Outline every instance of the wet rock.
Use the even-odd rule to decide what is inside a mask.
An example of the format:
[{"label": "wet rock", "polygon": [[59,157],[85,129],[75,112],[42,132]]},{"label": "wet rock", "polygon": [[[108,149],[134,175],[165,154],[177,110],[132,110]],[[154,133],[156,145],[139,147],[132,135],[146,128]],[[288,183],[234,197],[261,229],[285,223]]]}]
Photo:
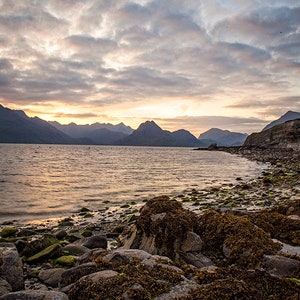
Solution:
[{"label": "wet rock", "polygon": [[[109,290],[113,287],[110,285],[113,279],[119,276],[119,273],[111,270],[105,270],[101,271],[82,277],[77,283],[77,284],[72,286],[68,293],[69,299],[76,299],[80,300],[91,299],[91,298],[96,300],[105,299],[110,294],[111,299],[115,299]],[[113,290],[115,290],[119,287],[114,285]]]},{"label": "wet rock", "polygon": [[145,299],[147,296],[147,292],[143,286],[137,283],[135,283],[125,291],[122,295],[122,300],[126,300],[141,299]]},{"label": "wet rock", "polygon": [[1,230],[0,235],[3,239],[4,238],[10,237],[15,235],[17,233],[18,229],[15,227],[5,227]]},{"label": "wet rock", "polygon": [[78,256],[77,263],[79,265],[86,263],[91,262],[97,258],[97,257],[103,253],[107,253],[106,250],[102,249],[92,249],[87,252],[79,257]]},{"label": "wet rock", "polygon": [[28,241],[26,245],[22,251],[22,255],[26,257],[30,257],[33,256],[39,252],[52,245],[58,242],[54,235],[46,233],[42,236],[35,236],[32,240]]},{"label": "wet rock", "polygon": [[127,264],[130,260],[133,260],[142,261],[151,257],[151,256],[152,255],[145,251],[136,249],[119,249],[112,251],[108,254],[104,256],[103,255],[102,261],[106,263],[110,264],[114,266],[118,266],[123,264]]},{"label": "wet rock", "polygon": [[56,288],[61,280],[61,276],[65,269],[61,268],[51,268],[53,269],[48,269],[42,270],[39,272],[38,277],[41,281],[50,286]]},{"label": "wet rock", "polygon": [[167,293],[165,293],[153,299],[157,300],[161,300],[178,299],[184,299],[184,298],[189,296],[195,289],[199,287],[196,283],[191,281],[187,281],[179,284],[171,288],[171,290]]},{"label": "wet rock", "polygon": [[141,209],[141,213],[136,222],[122,242],[124,248],[138,248],[152,254],[156,254],[169,257],[172,259],[176,259],[176,251],[200,251],[202,246],[201,238],[192,230],[197,223],[197,218],[195,214],[187,210],[183,209],[180,203],[163,196],[164,197],[157,197],[148,201],[145,206]]},{"label": "wet rock", "polygon": [[65,253],[72,255],[76,255],[81,256],[91,250],[81,245],[77,244],[73,243],[75,244],[70,244],[63,247],[62,250]]},{"label": "wet rock", "polygon": [[61,280],[59,285],[60,287],[64,287],[73,283],[80,279],[82,277],[92,273],[96,272],[97,268],[97,265],[94,263],[87,263],[65,270],[61,275]]},{"label": "wet rock", "polygon": [[[183,271],[172,265],[169,258],[154,256],[141,250],[123,250],[118,253],[114,251],[113,255],[109,256],[100,256],[95,261],[97,264],[98,268],[112,268],[112,270],[107,270],[91,274],[82,278],[71,287],[68,294],[71,299],[88,299],[92,298],[95,300],[106,299],[107,295],[112,299],[137,299],[151,299],[160,294],[169,291],[170,287],[182,281],[186,280],[183,276]],[[136,298],[129,298],[134,296],[135,294]]]},{"label": "wet rock", "polygon": [[59,240],[60,240],[66,237],[67,236],[67,232],[64,230],[60,230],[55,233],[55,237]]},{"label": "wet rock", "polygon": [[7,294],[1,297],[0,296],[0,300],[68,300],[68,298],[66,294],[60,292],[54,291],[49,291],[29,290],[22,290],[24,291],[15,292]]},{"label": "wet rock", "polygon": [[298,260],[293,259],[277,255],[265,255],[263,261],[265,267],[268,272],[273,275],[287,277],[291,277],[300,274],[300,261]]},{"label": "wet rock", "polygon": [[23,265],[22,261],[14,244],[10,243],[0,243],[0,276],[10,284],[12,291],[16,291],[24,289],[23,269]]},{"label": "wet rock", "polygon": [[203,243],[202,253],[210,258],[215,262],[226,259],[227,264],[237,264],[244,267],[255,267],[260,261],[264,253],[265,254],[275,254],[282,247],[278,244],[273,242],[269,235],[264,231],[257,227],[246,218],[235,216],[231,214],[223,214],[210,210],[204,213],[199,219],[197,233],[201,236]]},{"label": "wet rock", "polygon": [[59,257],[55,260],[55,262],[56,264],[62,267],[71,268],[69,267],[74,267],[76,263],[76,257],[68,255],[66,256],[67,255]]},{"label": "wet rock", "polygon": [[12,292],[12,288],[10,284],[4,279],[0,277],[0,296],[7,294],[11,292]]},{"label": "wet rock", "polygon": [[29,263],[33,263],[42,262],[50,258],[56,258],[60,256],[61,256],[62,250],[62,248],[60,244],[54,244],[41,251],[34,255],[28,258],[27,261]]},{"label": "wet rock", "polygon": [[212,266],[214,266],[214,264],[212,260],[205,256],[201,253],[177,251],[177,252],[179,256],[178,260],[182,259],[182,260],[188,264],[190,264],[198,268],[202,268]]},{"label": "wet rock", "polygon": [[101,248],[106,249],[107,247],[107,240],[105,236],[100,235],[94,235],[96,236],[92,236],[88,238],[87,238],[86,242],[84,242],[83,246],[90,249]]}]

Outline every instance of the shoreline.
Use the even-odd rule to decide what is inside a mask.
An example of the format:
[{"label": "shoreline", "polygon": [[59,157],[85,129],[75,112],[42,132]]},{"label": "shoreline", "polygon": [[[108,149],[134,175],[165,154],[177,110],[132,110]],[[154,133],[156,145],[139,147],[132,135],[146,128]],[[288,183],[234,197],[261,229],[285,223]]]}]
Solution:
[{"label": "shoreline", "polygon": [[[269,167],[258,177],[247,181],[237,177],[237,184],[225,184],[207,189],[195,190],[172,197],[162,196],[139,203],[124,204],[120,207],[114,207],[107,211],[91,211],[87,208],[67,217],[22,225],[13,224],[0,225],[1,236],[0,251],[8,251],[8,247],[16,247],[14,251],[19,258],[22,271],[19,278],[23,283],[23,287],[15,288],[17,295],[35,295],[37,300],[45,299],[111,299],[107,291],[116,295],[118,299],[183,299],[187,300],[200,299],[211,299],[231,295],[231,299],[262,299],[277,296],[273,299],[297,299],[300,295],[300,238],[299,234],[300,216],[300,151],[226,148],[218,150],[269,163]],[[14,287],[4,292],[0,291],[0,300],[15,299],[4,296],[15,289]],[[130,298],[127,294],[144,296],[139,298]],[[266,292],[263,284],[269,287]]]}]

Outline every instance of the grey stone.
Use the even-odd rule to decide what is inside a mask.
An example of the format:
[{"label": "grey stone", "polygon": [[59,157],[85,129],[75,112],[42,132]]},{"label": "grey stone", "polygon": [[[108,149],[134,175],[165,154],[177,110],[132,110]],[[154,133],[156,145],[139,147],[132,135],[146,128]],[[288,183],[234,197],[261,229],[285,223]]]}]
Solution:
[{"label": "grey stone", "polygon": [[176,299],[180,299],[187,296],[198,287],[200,286],[195,283],[196,282],[189,281],[185,281],[175,286],[167,293],[162,294],[155,298],[153,299],[158,300],[165,300]]},{"label": "grey stone", "polygon": [[281,276],[285,277],[292,276],[294,272],[298,271],[300,268],[300,261],[293,259],[277,255],[264,255],[263,260],[266,269],[268,273],[272,275]]},{"label": "grey stone", "polygon": [[96,263],[87,263],[65,270],[61,275],[61,280],[59,284],[60,288],[64,287],[73,283],[80,279],[82,277],[95,272],[97,271],[97,267]]},{"label": "grey stone", "polygon": [[67,245],[62,248],[63,252],[68,253],[66,254],[80,256],[90,251],[90,249],[81,245],[74,244],[71,244]]},{"label": "grey stone", "polygon": [[84,242],[83,246],[88,248],[91,249],[100,248],[107,249],[107,240],[105,236],[99,235],[94,235],[96,236],[92,236],[86,239],[85,244]]},{"label": "grey stone", "polygon": [[213,266],[214,264],[209,258],[205,256],[201,253],[193,252],[195,253],[189,252],[187,252],[177,251],[177,255],[179,255],[179,258],[183,260],[188,264],[190,264],[198,268]]},{"label": "grey stone", "polygon": [[78,256],[77,263],[79,265],[84,264],[90,262],[91,262],[97,258],[100,255],[107,250],[101,249],[92,249],[87,252],[79,257]]},{"label": "grey stone", "polygon": [[115,271],[111,270],[105,270],[97,272],[85,276],[79,279],[81,280],[78,281],[83,281],[87,279],[88,279],[93,283],[97,283],[100,281],[106,280],[108,279],[119,275],[119,273]]},{"label": "grey stone", "polygon": [[1,278],[0,279],[0,296],[4,295],[8,293],[12,292],[12,288],[11,286],[5,279]]},{"label": "grey stone", "polygon": [[55,288],[58,287],[59,283],[60,282],[62,273],[66,270],[62,268],[51,268],[53,269],[48,269],[42,270],[40,271],[38,276],[41,281],[50,286]]},{"label": "grey stone", "polygon": [[187,233],[186,239],[180,242],[182,243],[178,245],[178,249],[176,246],[175,249],[175,250],[179,249],[185,252],[190,252],[201,251],[203,243],[199,235],[193,232],[189,231]]},{"label": "grey stone", "polygon": [[12,291],[16,291],[24,289],[23,268],[23,264],[21,259],[19,256],[17,249],[14,244],[10,243],[0,243],[0,276],[4,279],[11,285]]},{"label": "grey stone", "polygon": [[0,300],[68,300],[68,296],[65,294],[60,292],[54,291],[50,291],[30,290],[22,290],[22,291],[10,293],[0,297]]},{"label": "grey stone", "polygon": [[142,296],[146,295],[146,292],[143,286],[137,283],[135,283],[122,294],[122,300],[129,300],[140,299],[144,299],[144,297]]},{"label": "grey stone", "polygon": [[143,260],[151,257],[151,254],[150,254],[145,251],[137,249],[119,249],[112,251],[103,257],[102,260],[104,262],[110,263],[114,266],[125,264],[131,260],[134,259],[141,261]]}]

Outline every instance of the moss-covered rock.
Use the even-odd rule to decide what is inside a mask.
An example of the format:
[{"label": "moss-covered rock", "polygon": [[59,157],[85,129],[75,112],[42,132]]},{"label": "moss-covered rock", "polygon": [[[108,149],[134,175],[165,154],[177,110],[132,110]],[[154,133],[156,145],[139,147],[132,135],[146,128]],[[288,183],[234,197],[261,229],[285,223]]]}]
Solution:
[{"label": "moss-covered rock", "polygon": [[15,227],[5,227],[1,230],[0,235],[3,238],[11,237],[15,235],[18,231],[19,230]]},{"label": "moss-covered rock", "polygon": [[69,255],[65,255],[65,256],[58,257],[55,261],[55,264],[59,266],[68,268],[73,267],[75,266],[76,262],[76,258],[73,256]]},{"label": "moss-covered rock", "polygon": [[27,259],[27,262],[30,263],[42,262],[50,258],[53,258],[58,257],[61,255],[62,249],[61,245],[57,243],[46,248],[36,254],[32,256]]}]

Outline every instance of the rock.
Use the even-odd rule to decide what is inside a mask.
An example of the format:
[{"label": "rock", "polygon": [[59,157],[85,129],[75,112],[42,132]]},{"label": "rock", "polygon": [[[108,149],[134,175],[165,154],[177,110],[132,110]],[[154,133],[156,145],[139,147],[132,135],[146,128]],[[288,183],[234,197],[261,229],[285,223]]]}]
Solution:
[{"label": "rock", "polygon": [[101,248],[106,249],[107,247],[107,240],[105,236],[100,235],[96,235],[94,236],[88,237],[86,241],[83,245],[85,247],[90,249]]},{"label": "rock", "polygon": [[111,270],[105,270],[97,272],[85,276],[79,279],[81,280],[78,281],[83,281],[87,279],[91,281],[92,283],[96,283],[102,280],[106,280],[112,277],[118,276],[119,273],[115,271]]},{"label": "rock", "polygon": [[0,277],[0,296],[7,294],[11,292],[12,292],[12,288],[10,284],[4,279]]},{"label": "rock", "polygon": [[190,252],[201,251],[203,242],[202,241],[199,235],[193,232],[189,231],[185,234],[187,235],[185,239],[181,241],[176,241],[178,242],[182,242],[177,246],[175,246],[175,249],[179,248],[181,251],[186,252]]},{"label": "rock", "polygon": [[63,252],[68,254],[71,255],[75,255],[80,256],[90,251],[90,249],[81,245],[79,245],[74,243],[72,244],[67,245],[62,248]]},{"label": "rock", "polygon": [[0,243],[0,276],[4,279],[11,285],[12,291],[16,291],[24,289],[23,268],[22,261],[14,244],[10,243]]},{"label": "rock", "polygon": [[97,271],[97,267],[96,263],[87,263],[65,270],[61,275],[61,280],[59,284],[60,287],[64,287],[73,283],[80,279],[82,277],[95,272]]},{"label": "rock", "polygon": [[73,267],[75,266],[76,262],[76,258],[73,256],[67,255],[69,256],[62,256],[57,258],[55,262],[57,264],[60,266],[68,268]]},{"label": "rock", "polygon": [[141,209],[140,215],[128,235],[122,240],[123,248],[137,248],[152,254],[156,254],[169,257],[172,259],[176,259],[176,251],[200,251],[202,246],[201,238],[192,230],[197,223],[197,216],[190,211],[183,209],[180,203],[170,199],[167,197],[157,197],[148,201],[145,206]]},{"label": "rock", "polygon": [[58,241],[55,236],[51,234],[46,233],[41,236],[35,236],[34,239],[30,240],[27,244],[22,251],[22,255],[26,257],[30,257],[33,256],[39,252],[52,245],[56,243],[58,243]]},{"label": "rock", "polygon": [[22,229],[21,228],[17,235],[17,236],[21,237],[24,237],[33,236],[37,234],[37,232],[33,230],[25,228]]},{"label": "rock", "polygon": [[243,217],[235,216],[232,214],[223,214],[212,210],[208,210],[199,217],[197,232],[201,237],[203,241],[202,253],[214,261],[220,259],[220,257],[226,258],[226,264],[236,264],[242,267],[256,267],[260,262],[263,255],[275,254],[282,247],[278,244],[273,242],[269,235],[264,231],[256,226],[247,219]]},{"label": "rock", "polygon": [[151,257],[151,254],[147,253],[146,251],[135,249],[118,249],[113,251],[112,251],[108,254],[102,257],[102,261],[106,263],[110,264],[114,266],[118,266],[123,264],[127,264],[130,260],[133,260],[142,261]]},{"label": "rock", "polygon": [[300,271],[300,261],[293,259],[277,255],[265,255],[263,260],[264,264],[265,267],[268,272],[269,273],[273,275],[285,277],[292,277],[295,273]]},{"label": "rock", "polygon": [[64,230],[60,230],[55,233],[55,237],[59,240],[60,240],[66,237],[67,236],[67,232]]},{"label": "rock", "polygon": [[62,252],[62,248],[60,244],[54,244],[41,251],[33,256],[29,257],[27,260],[28,263],[32,263],[41,262],[46,260],[50,258],[55,258],[60,256]]},{"label": "rock", "polygon": [[0,235],[3,239],[4,238],[10,237],[15,235],[17,233],[18,229],[15,227],[5,227],[1,230]]},{"label": "rock", "polygon": [[54,291],[50,291],[30,290],[22,290],[24,291],[15,292],[7,294],[1,297],[0,296],[0,300],[68,300],[68,296],[65,294],[60,292]]},{"label": "rock", "polygon": [[78,256],[77,263],[79,265],[84,264],[90,262],[94,260],[100,255],[105,252],[107,251],[103,249],[92,249],[87,252],[79,257]]},{"label": "rock", "polygon": [[39,272],[38,277],[41,281],[50,286],[56,288],[61,280],[61,276],[65,269],[61,268],[51,268],[53,269],[48,269],[42,270]]},{"label": "rock", "polygon": [[179,251],[177,252],[179,256],[182,260],[183,260],[188,264],[190,264],[198,268],[202,268],[207,267],[214,266],[214,264],[212,261],[212,260],[205,256],[201,253],[197,253]]},{"label": "rock", "polygon": [[145,290],[143,286],[137,283],[135,283],[122,294],[122,300],[126,300],[141,299],[146,299],[147,295],[147,291]]},{"label": "rock", "polygon": [[180,299],[186,297],[198,287],[198,286],[195,282],[189,281],[187,281],[179,284],[173,287],[172,287],[170,291],[159,296],[153,299],[158,300],[163,300],[176,299]]},{"label": "rock", "polygon": [[75,284],[71,287],[68,293],[70,299],[105,299],[109,295],[110,299],[114,299],[113,295],[110,294],[109,289],[112,288],[115,290],[119,287],[117,286],[111,286],[112,279],[113,279],[119,276],[119,273],[111,270],[103,270],[105,271],[100,271],[83,277]]}]

